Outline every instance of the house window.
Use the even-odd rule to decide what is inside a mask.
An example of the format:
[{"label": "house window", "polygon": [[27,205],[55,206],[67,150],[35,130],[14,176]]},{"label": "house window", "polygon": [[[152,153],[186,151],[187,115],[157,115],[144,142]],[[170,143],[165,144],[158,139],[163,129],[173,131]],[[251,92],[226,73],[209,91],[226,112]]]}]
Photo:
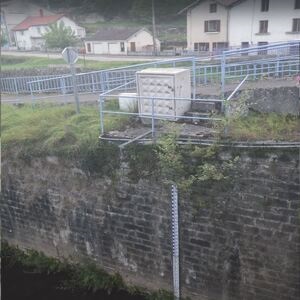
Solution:
[{"label": "house window", "polygon": [[[262,49],[258,51],[258,55],[267,55],[267,51],[268,53],[267,49],[263,49],[265,48]],[[258,46],[264,46],[268,45],[268,42],[258,42]]]},{"label": "house window", "polygon": [[210,13],[214,13],[217,12],[217,3],[214,3],[210,4],[210,5],[209,9]]},{"label": "house window", "polygon": [[20,31],[20,33],[23,37],[24,34],[24,31]]},{"label": "house window", "polygon": [[121,52],[125,52],[125,46],[124,42],[121,42],[120,45]]},{"label": "house window", "polygon": [[300,19],[293,19],[292,32],[300,32]]},{"label": "house window", "polygon": [[262,20],[261,22],[260,20],[259,27],[259,33],[268,33],[268,20]]},{"label": "house window", "polygon": [[209,51],[209,43],[194,43],[194,51]]},{"label": "house window", "polygon": [[213,51],[217,51],[217,50],[221,52],[221,51],[229,49],[228,48],[228,43],[226,42],[214,42],[212,46],[213,47]]},{"label": "house window", "polygon": [[87,43],[87,52],[91,52],[91,43]]},{"label": "house window", "polygon": [[40,35],[41,33],[41,27],[37,27],[37,31]]},{"label": "house window", "polygon": [[269,9],[269,0],[262,0],[261,3],[261,11],[263,12],[267,12]]},{"label": "house window", "polygon": [[208,20],[210,21],[205,21],[205,32],[220,32],[220,20]]},{"label": "house window", "polygon": [[295,9],[300,9],[300,0],[295,0]]}]

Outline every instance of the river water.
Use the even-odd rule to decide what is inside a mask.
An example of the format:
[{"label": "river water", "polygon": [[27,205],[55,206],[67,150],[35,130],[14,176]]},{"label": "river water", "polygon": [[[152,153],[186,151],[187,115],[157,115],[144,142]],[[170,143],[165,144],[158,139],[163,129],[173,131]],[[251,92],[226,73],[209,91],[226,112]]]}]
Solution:
[{"label": "river water", "polygon": [[2,299],[5,300],[107,300],[146,300],[143,296],[127,294],[129,293],[121,290],[112,291],[111,295],[102,290],[92,291],[79,289],[73,290],[63,288],[62,283],[64,279],[64,274],[43,274],[26,271],[19,266],[13,266],[13,267],[2,264],[1,274],[2,282]]}]

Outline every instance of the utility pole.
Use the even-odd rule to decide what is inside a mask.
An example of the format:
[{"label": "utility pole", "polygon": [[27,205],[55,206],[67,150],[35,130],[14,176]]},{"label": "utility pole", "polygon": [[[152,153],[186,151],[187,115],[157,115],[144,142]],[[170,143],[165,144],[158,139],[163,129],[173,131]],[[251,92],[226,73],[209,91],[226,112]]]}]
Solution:
[{"label": "utility pole", "polygon": [[155,9],[155,0],[152,0],[152,24],[153,40],[153,50],[155,57],[157,54],[157,46],[156,39],[157,35],[156,28]]}]

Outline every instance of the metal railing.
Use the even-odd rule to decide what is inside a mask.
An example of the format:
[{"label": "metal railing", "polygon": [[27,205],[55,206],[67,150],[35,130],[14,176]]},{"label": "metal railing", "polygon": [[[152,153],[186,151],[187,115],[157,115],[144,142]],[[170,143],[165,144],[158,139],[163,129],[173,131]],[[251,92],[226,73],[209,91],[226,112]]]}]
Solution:
[{"label": "metal railing", "polygon": [[[209,84],[220,84],[224,93],[226,83],[236,83],[249,74],[249,80],[256,80],[267,77],[284,77],[296,75],[300,72],[299,59],[300,41],[280,43],[248,48],[224,51],[222,55],[206,57],[183,57],[174,59],[164,60],[140,64],[124,67],[76,74],[76,83],[80,93],[101,93],[112,89],[127,83],[135,79],[136,72],[151,67],[182,67],[191,69],[191,83],[194,94],[196,85]],[[47,76],[31,76],[11,78],[0,78],[1,91],[5,93],[17,94],[28,93],[34,94],[49,93],[56,93],[62,95],[68,94],[72,92],[72,76],[64,74],[60,76],[51,75]]]}]

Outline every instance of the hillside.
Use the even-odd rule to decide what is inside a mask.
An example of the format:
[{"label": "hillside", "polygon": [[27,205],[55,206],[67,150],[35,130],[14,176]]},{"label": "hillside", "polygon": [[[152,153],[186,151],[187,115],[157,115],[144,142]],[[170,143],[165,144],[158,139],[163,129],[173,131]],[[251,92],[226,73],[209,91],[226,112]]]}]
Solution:
[{"label": "hillside", "polygon": [[[53,0],[34,0],[38,5],[43,5],[52,11],[66,14],[75,20],[81,25],[85,27],[89,36],[96,32],[100,27],[116,27],[120,28],[133,27],[145,27],[151,30],[152,26],[152,13],[151,0],[85,0],[81,1],[77,0],[67,0],[63,1]],[[192,0],[163,0],[161,1],[155,0],[156,12],[156,18],[158,38],[164,42],[186,42],[186,18],[184,15],[180,16],[176,13],[181,9],[192,2]]]}]

